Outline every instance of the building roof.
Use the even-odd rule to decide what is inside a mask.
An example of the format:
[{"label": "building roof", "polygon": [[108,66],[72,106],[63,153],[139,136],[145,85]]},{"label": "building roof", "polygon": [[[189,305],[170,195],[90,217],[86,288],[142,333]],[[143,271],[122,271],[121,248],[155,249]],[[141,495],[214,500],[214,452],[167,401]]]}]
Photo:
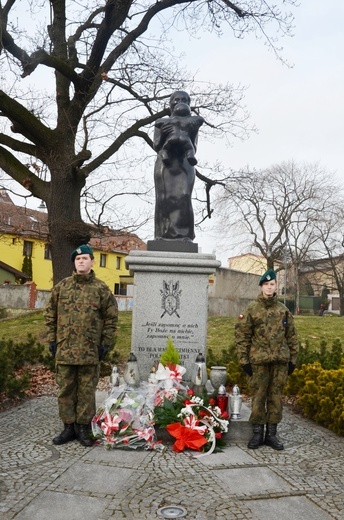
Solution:
[{"label": "building roof", "polygon": [[17,278],[20,278],[29,279],[29,276],[26,274],[16,269],[9,265],[4,262],[0,261],[0,269],[2,269],[12,274]]},{"label": "building roof", "polygon": [[325,271],[333,271],[333,265],[340,265],[344,263],[344,255],[339,255],[328,258],[320,258],[306,261],[300,268],[300,274],[307,274],[308,272]]},{"label": "building roof", "polygon": [[[0,190],[0,234],[10,234],[29,239],[38,239],[48,242],[49,238],[48,219],[48,214],[44,211],[34,210],[30,208],[15,205],[6,191],[7,190]],[[90,245],[94,249],[106,252],[117,252],[128,253],[132,250],[146,250],[146,244],[135,234],[109,228],[95,228],[90,241]]]},{"label": "building roof", "polygon": [[48,239],[48,233],[47,214],[43,212],[25,207],[15,205],[5,190],[0,190],[0,233],[11,234],[31,238],[46,240]]},{"label": "building roof", "polygon": [[99,250],[105,252],[128,252],[132,250],[146,250],[146,244],[135,234],[106,228],[100,231],[96,230],[94,235],[90,240],[90,244],[93,249]]}]

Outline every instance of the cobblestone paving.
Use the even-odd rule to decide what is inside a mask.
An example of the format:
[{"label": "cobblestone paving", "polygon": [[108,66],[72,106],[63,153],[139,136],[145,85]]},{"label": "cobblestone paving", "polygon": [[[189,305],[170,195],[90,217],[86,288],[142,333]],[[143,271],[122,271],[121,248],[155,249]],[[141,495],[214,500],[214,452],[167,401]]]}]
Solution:
[{"label": "cobblestone paving", "polygon": [[[187,518],[194,520],[241,519],[256,520],[253,506],[255,501],[300,497],[317,509],[324,518],[344,519],[344,439],[287,410],[279,431],[286,449],[280,453],[265,446],[258,450],[247,450],[245,441],[225,447],[226,456],[220,454],[212,455],[211,463],[194,458],[192,453],[175,454],[168,446],[164,452],[132,452],[106,451],[103,447],[84,448],[76,441],[56,448],[50,440],[61,427],[57,414],[56,397],[40,397],[0,414],[0,518],[6,520],[44,517],[32,513],[36,504],[59,499],[61,504],[82,499],[85,507],[89,507],[90,516],[84,515],[85,520],[131,519],[136,520],[157,518],[158,508],[168,505],[180,505],[187,510]],[[257,485],[257,490],[248,492],[237,484],[235,478],[241,471],[274,475],[277,483],[265,489]],[[231,452],[243,455],[231,463]],[[61,510],[61,516],[49,516],[69,520]]]}]

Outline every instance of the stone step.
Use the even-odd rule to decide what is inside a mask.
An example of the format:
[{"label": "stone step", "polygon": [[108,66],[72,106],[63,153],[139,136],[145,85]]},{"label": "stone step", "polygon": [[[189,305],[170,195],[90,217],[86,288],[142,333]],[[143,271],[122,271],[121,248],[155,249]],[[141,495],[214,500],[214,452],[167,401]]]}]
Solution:
[{"label": "stone step", "polygon": [[226,442],[231,443],[241,443],[239,442],[247,443],[252,435],[252,425],[249,421],[251,411],[249,407],[244,403],[242,405],[240,416],[241,414],[241,419],[231,419],[229,426],[228,431],[223,437]]}]

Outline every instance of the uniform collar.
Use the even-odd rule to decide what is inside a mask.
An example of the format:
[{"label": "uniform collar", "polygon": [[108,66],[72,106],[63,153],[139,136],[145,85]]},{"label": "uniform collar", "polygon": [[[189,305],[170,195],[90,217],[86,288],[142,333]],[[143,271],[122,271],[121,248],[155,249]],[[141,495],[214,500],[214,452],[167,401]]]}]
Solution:
[{"label": "uniform collar", "polygon": [[273,297],[269,298],[265,298],[262,293],[258,296],[258,300],[266,307],[271,307],[271,306],[276,304],[277,302],[277,295],[278,294],[274,293]]},{"label": "uniform collar", "polygon": [[94,279],[95,275],[94,271],[92,270],[87,274],[79,274],[75,272],[73,272],[73,280],[79,283],[88,283]]}]

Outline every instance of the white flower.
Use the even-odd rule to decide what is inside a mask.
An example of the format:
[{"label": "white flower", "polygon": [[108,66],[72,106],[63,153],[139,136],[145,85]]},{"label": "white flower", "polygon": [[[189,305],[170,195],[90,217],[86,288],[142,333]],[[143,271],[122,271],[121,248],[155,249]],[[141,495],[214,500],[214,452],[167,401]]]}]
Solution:
[{"label": "white flower", "polygon": [[203,399],[197,396],[192,396],[190,400],[192,403],[197,404],[201,406],[205,405],[204,404],[204,403]]}]

